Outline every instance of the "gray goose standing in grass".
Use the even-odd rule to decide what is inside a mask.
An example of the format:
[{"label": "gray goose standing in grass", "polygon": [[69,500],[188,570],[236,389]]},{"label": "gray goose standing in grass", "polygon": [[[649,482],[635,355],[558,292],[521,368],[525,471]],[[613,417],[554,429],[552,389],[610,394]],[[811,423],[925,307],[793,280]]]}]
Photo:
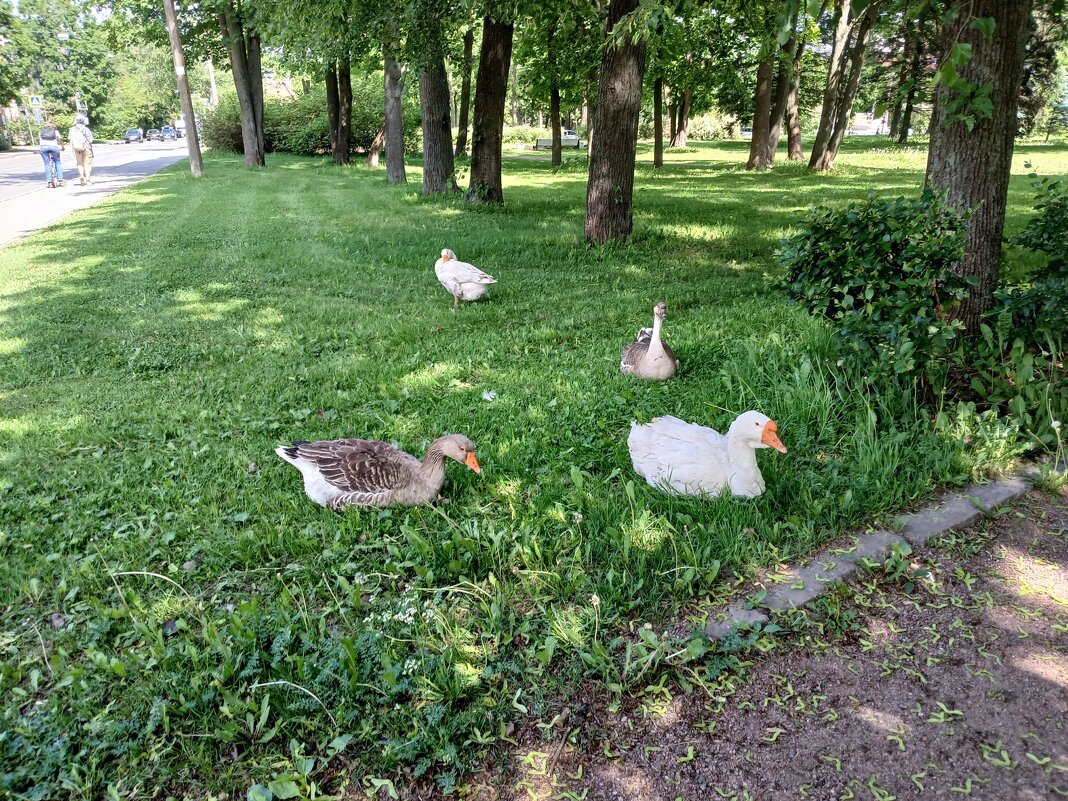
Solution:
[{"label": "gray goose standing in grass", "polygon": [[453,434],[441,437],[431,443],[422,462],[409,454],[385,442],[355,439],[309,442],[302,441],[276,448],[276,453],[299,470],[303,476],[306,494],[315,502],[335,511],[350,505],[379,507],[425,505],[437,498],[445,480],[445,458],[463,463],[476,473],[481,473],[474,445],[466,436]]},{"label": "gray goose standing in grass", "polygon": [[681,366],[671,349],[661,338],[661,326],[667,314],[667,305],[661,301],[654,308],[654,316],[653,327],[640,329],[634,341],[627,345],[622,351],[620,368],[623,373],[650,380],[667,380],[674,376]]}]

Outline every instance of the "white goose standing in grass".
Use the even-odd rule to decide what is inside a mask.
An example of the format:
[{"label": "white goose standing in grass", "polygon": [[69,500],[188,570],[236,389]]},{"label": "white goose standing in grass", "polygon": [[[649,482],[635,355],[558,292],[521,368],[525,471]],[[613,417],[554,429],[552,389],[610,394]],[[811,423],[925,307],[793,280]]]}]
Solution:
[{"label": "white goose standing in grass", "polygon": [[772,447],[785,454],[787,450],[778,437],[776,423],[760,412],[750,410],[735,418],[726,435],[706,427],[686,422],[672,416],[657,417],[646,424],[632,423],[628,445],[634,469],[651,485],[685,495],[716,495],[727,489],[735,496],[755,497],[763,493],[765,484],[757,464],[755,449]]},{"label": "white goose standing in grass", "polygon": [[445,435],[431,443],[422,462],[413,456],[385,442],[354,439],[310,442],[302,441],[276,448],[276,453],[284,460],[295,466],[303,475],[306,494],[315,502],[327,508],[337,510],[350,505],[379,507],[425,505],[437,498],[444,483],[446,457],[463,463],[476,473],[481,473],[473,442],[463,435]]},{"label": "white goose standing in grass", "polygon": [[623,373],[650,380],[666,380],[672,378],[682,366],[671,349],[661,338],[661,326],[667,314],[667,305],[661,301],[654,308],[653,328],[640,328],[635,339],[622,350],[620,368]]},{"label": "white goose standing in grass", "polygon": [[435,273],[440,283],[454,297],[454,308],[460,300],[475,301],[484,295],[490,285],[496,283],[497,279],[472,265],[457,259],[454,252],[449,249],[442,249],[440,258],[435,265]]}]

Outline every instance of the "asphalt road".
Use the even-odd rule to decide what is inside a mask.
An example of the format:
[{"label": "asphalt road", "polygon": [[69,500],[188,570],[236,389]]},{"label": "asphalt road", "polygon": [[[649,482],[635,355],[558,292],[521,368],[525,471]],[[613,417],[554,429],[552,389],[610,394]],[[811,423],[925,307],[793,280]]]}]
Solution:
[{"label": "asphalt road", "polygon": [[96,144],[91,186],[80,186],[72,149],[68,146],[62,154],[65,186],[47,189],[42,160],[38,152],[21,150],[0,155],[0,246],[41,229],[76,210],[92,205],[125,187],[187,157],[186,140],[174,142],[148,142],[140,144]]}]

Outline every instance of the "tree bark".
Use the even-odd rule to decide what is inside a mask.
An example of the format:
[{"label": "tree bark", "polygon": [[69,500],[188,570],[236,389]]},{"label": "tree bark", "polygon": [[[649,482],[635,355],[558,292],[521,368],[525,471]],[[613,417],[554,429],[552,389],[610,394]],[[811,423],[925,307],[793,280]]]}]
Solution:
[{"label": "tree bark", "polygon": [[483,37],[476,82],[472,144],[470,187],[467,196],[468,201],[476,203],[504,203],[501,170],[503,127],[514,28],[512,23],[504,23],[487,16],[483,24]]},{"label": "tree bark", "polygon": [[677,127],[677,105],[676,98],[677,94],[669,85],[665,90],[669,121],[669,146],[671,146],[675,139]]},{"label": "tree bark", "polygon": [[[255,100],[256,92],[253,87],[254,79],[250,63],[250,54],[242,20],[232,9],[224,8],[217,11],[224,39],[229,45],[232,73],[238,100],[241,120],[243,149],[246,166],[265,166],[262,127],[262,78],[259,72],[255,73],[260,79],[258,107]],[[258,66],[258,48],[256,54],[256,61]]]},{"label": "tree bark", "polygon": [[349,164],[352,142],[352,93],[350,58],[346,55],[342,60],[338,69],[339,111],[339,127],[338,131],[339,147],[339,155],[334,157],[338,164]]},{"label": "tree bark", "polygon": [[560,114],[560,95],[557,59],[554,45],[555,29],[555,24],[550,24],[547,34],[547,60],[548,76],[550,84],[550,122],[552,142],[551,153],[551,166],[556,167],[562,165],[562,138]]},{"label": "tree bark", "polygon": [[380,160],[380,154],[384,145],[385,135],[385,125],[383,124],[379,129],[372,141],[368,150],[367,165],[370,167],[378,167]]},{"label": "tree bark", "polygon": [[265,152],[265,138],[263,116],[263,86],[260,39],[258,35],[250,34],[246,31],[247,45],[248,80],[256,123],[258,151],[261,156],[261,162],[265,163],[263,156]]},{"label": "tree bark", "polygon": [[447,75],[443,57],[436,54],[420,72],[419,89],[423,120],[423,151],[424,155],[423,194],[445,193],[456,190],[451,133],[450,100]]},{"label": "tree bark", "polygon": [[654,113],[654,155],[653,162],[654,168],[662,168],[664,147],[663,136],[663,80],[660,76],[654,80],[653,89]]},{"label": "tree bark", "polygon": [[[943,45],[945,59],[954,43],[969,44],[972,48],[971,60],[957,71],[960,78],[973,84],[989,86],[992,111],[988,117],[968,108],[953,110],[947,107],[956,97],[956,90],[942,81],[936,92],[926,176],[927,185],[945,192],[948,203],[962,211],[974,210],[968,229],[965,256],[955,269],[962,275],[975,277],[976,284],[955,314],[964,324],[967,335],[977,335],[983,316],[993,305],[1000,261],[1008,185],[1017,123],[1017,108],[1033,0],[973,0],[968,9],[945,27]],[[969,25],[972,19],[993,18],[995,25],[991,40]],[[973,115],[975,125],[970,132],[962,116]]]},{"label": "tree bark", "polygon": [[511,89],[510,94],[511,120],[513,126],[518,126],[521,122],[519,114],[518,93],[518,68],[515,62],[510,62],[510,69],[511,78],[510,85]]},{"label": "tree bark", "polygon": [[670,147],[686,147],[688,140],[688,126],[692,94],[692,90],[688,88],[678,93],[675,108],[675,126],[670,143]]},{"label": "tree bark", "polygon": [[849,125],[852,107],[859,85],[867,38],[877,19],[881,0],[871,0],[860,19],[850,26],[856,32],[850,45],[847,36],[848,54],[841,62],[837,96],[831,115],[832,124],[830,134],[822,151],[817,152],[815,144],[809,166],[819,171],[826,171],[831,169]]},{"label": "tree bark", "polygon": [[335,64],[330,64],[325,71],[325,78],[328,119],[331,153],[336,163],[340,164],[338,136],[339,132],[340,104],[338,86],[338,78]]},{"label": "tree bark", "polygon": [[814,168],[825,151],[831,135],[834,122],[833,117],[839,93],[839,85],[843,78],[842,66],[844,62],[851,28],[850,24],[851,4],[850,0],[835,0],[835,30],[828,67],[828,77],[824,93],[820,120],[813,143],[809,167]]},{"label": "tree bark", "polygon": [[792,65],[786,104],[786,121],[788,145],[788,159],[792,161],[803,160],[799,106],[799,87],[801,60],[804,45],[803,40],[795,54]]},{"label": "tree bark", "polygon": [[457,158],[466,152],[467,146],[470,108],[471,78],[473,55],[473,44],[474,34],[473,29],[468,29],[465,33],[463,58],[461,67],[462,77],[460,100],[458,118],[458,130],[454,153]]},{"label": "tree bark", "polygon": [[387,42],[384,51],[385,138],[386,160],[386,175],[388,183],[407,183],[405,169],[402,91],[402,73],[400,65],[394,56],[393,44]]},{"label": "tree bark", "polygon": [[203,166],[193,106],[185,64],[185,58],[180,37],[174,0],[164,0],[164,10],[172,57],[183,116],[186,121],[185,131],[187,150],[189,156],[191,173],[196,179],[203,176]]},{"label": "tree bark", "polygon": [[[601,243],[630,236],[633,227],[632,208],[638,121],[641,103],[642,83],[646,50],[645,39],[635,42],[629,37],[617,45],[611,44],[604,49],[594,124],[597,134],[597,148],[590,153],[585,231],[586,239]],[[622,18],[637,8],[639,0],[610,0],[607,31],[611,31]]]},{"label": "tree bark", "polygon": [[921,52],[921,43],[917,39],[912,55],[910,78],[911,82],[905,98],[898,129],[896,142],[904,145],[908,140],[917,88],[920,78],[922,53]]},{"label": "tree bark", "polygon": [[745,166],[746,170],[763,170],[770,168],[769,153],[770,127],[772,96],[772,79],[774,63],[769,56],[758,62],[754,100],[754,113],[749,157]]}]

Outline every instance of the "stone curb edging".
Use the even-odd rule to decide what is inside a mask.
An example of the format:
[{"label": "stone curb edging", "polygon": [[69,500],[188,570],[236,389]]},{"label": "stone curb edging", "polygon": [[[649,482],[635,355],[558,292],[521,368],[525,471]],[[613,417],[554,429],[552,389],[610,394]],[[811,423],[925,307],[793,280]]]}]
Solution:
[{"label": "stone curb edging", "polygon": [[896,544],[907,544],[914,548],[924,547],[931,538],[970,525],[999,507],[1026,494],[1033,486],[1034,472],[1030,472],[986,484],[973,484],[960,491],[947,494],[942,501],[928,506],[913,514],[894,518],[901,533],[880,530],[854,535],[855,546],[846,550],[839,548],[821,551],[804,567],[796,567],[788,571],[789,581],[771,587],[757,604],[736,601],[714,613],[704,631],[711,639],[721,639],[738,628],[770,622],[769,612],[780,612],[802,606],[824,594],[827,588],[858,573],[863,564],[884,564]]}]

